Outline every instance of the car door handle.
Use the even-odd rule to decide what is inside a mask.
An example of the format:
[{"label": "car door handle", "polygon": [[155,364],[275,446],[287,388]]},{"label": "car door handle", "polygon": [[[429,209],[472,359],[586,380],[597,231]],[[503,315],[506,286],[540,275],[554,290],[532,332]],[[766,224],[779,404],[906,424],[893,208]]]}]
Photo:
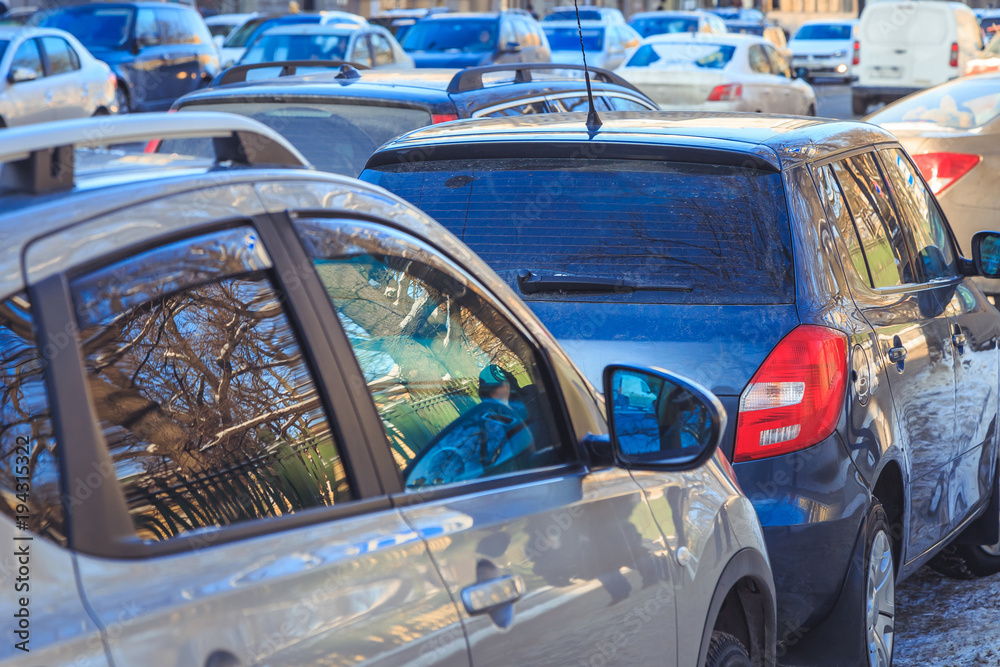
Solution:
[{"label": "car door handle", "polygon": [[471,615],[486,613],[504,605],[508,605],[520,599],[524,592],[525,586],[522,578],[517,575],[510,575],[469,586],[462,590],[461,597],[466,610]]},{"label": "car door handle", "polygon": [[888,355],[890,362],[898,364],[902,362],[906,359],[907,351],[905,347],[901,346],[889,348]]}]

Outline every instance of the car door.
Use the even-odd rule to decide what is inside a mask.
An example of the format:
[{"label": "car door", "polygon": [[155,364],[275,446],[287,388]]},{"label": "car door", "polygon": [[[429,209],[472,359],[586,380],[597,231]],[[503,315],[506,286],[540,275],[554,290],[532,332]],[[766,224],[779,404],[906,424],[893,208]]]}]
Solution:
[{"label": "car door", "polygon": [[866,261],[871,290],[860,289],[853,295],[856,304],[876,334],[880,366],[887,368],[888,381],[900,428],[909,440],[905,444],[909,465],[909,532],[906,553],[917,556],[936,544],[945,534],[949,523],[947,503],[950,480],[946,465],[953,457],[955,430],[955,377],[951,322],[946,311],[954,293],[954,282],[942,283],[924,278],[921,256],[913,246],[912,238],[900,223],[874,153],[868,152],[831,163],[854,221]]},{"label": "car door", "polygon": [[956,528],[967,517],[969,509],[991,493],[996,450],[999,377],[997,342],[998,322],[996,310],[971,280],[962,278],[958,266],[958,256],[943,214],[911,161],[900,148],[884,148],[879,153],[904,227],[914,239],[914,246],[921,257],[926,279],[952,285],[954,290],[946,310],[951,326],[951,340],[954,352],[956,417],[951,453],[948,505],[949,527]]},{"label": "car door", "polygon": [[368,35],[372,50],[374,67],[394,67],[400,65],[396,61],[394,52],[391,45],[386,37],[376,32],[373,32]]},{"label": "car door", "polygon": [[[518,41],[519,36],[515,24],[513,17],[505,14],[501,16],[498,36],[497,50],[493,60],[497,64],[506,64],[522,62],[523,58],[522,52],[524,47]],[[517,44],[517,48],[511,49],[507,47],[511,44]]]},{"label": "car door", "polygon": [[792,75],[790,66],[786,58],[770,45],[766,43],[763,47],[771,64],[772,75],[774,84],[774,99],[777,105],[777,112],[791,114],[801,114],[805,112],[805,104],[801,94],[792,84]]},{"label": "car door", "polygon": [[177,69],[171,57],[171,47],[164,42],[163,27],[157,19],[157,14],[151,7],[139,7],[136,12],[134,32],[134,43],[137,50],[131,70],[133,80],[129,92],[131,96],[133,110],[140,111],[162,110],[168,107],[176,97],[179,87],[176,81]]},{"label": "car door", "polygon": [[[42,314],[48,326],[81,334],[51,354],[53,403],[60,406],[56,433],[75,432],[69,475],[82,484],[72,497],[71,532],[81,593],[104,629],[109,658],[116,664],[157,667],[238,665],[315,666],[334,664],[399,665],[433,657],[435,663],[468,665],[468,650],[457,611],[422,541],[384,494],[337,358],[337,343],[351,356],[350,348],[332,313],[318,314],[312,304],[322,290],[295,240],[286,247],[274,218],[229,221],[181,239],[145,240],[144,249],[50,278],[35,287],[50,308]],[[56,236],[28,249],[30,257],[52,256],[64,241]],[[119,216],[91,224],[87,231],[101,237],[121,226]],[[128,212],[141,220],[153,210]]]},{"label": "car door", "polygon": [[387,438],[386,479],[396,474],[399,490],[392,498],[410,526],[423,537],[461,613],[474,664],[586,664],[598,654],[625,664],[676,664],[675,617],[667,550],[638,485],[625,469],[587,469],[572,438],[547,359],[532,336],[468,274],[419,241],[388,227],[362,222],[299,216],[298,229],[351,343]]},{"label": "car door", "polygon": [[161,31],[165,62],[164,67],[164,86],[163,93],[171,104],[176,99],[200,86],[200,69],[197,50],[193,42],[197,37],[190,30],[185,21],[185,10],[168,7],[155,9]]},{"label": "car door", "polygon": [[66,40],[57,36],[43,36],[38,40],[42,48],[42,54],[47,67],[49,88],[55,118],[61,120],[87,117],[93,114],[94,104],[90,98],[91,87],[97,93],[97,87],[94,82],[81,80],[79,56]]},{"label": "car door", "polygon": [[24,76],[23,80],[13,82],[8,77],[7,88],[7,96],[14,111],[4,120],[10,127],[57,120],[50,84],[46,79],[38,38],[23,40],[17,47],[11,60],[7,76]]},{"label": "car door", "polygon": [[771,63],[762,44],[751,44],[747,50],[747,54],[750,72],[743,86],[745,96],[748,92],[754,107],[750,110],[766,113],[775,113],[782,103],[780,90],[776,90],[775,81]]}]

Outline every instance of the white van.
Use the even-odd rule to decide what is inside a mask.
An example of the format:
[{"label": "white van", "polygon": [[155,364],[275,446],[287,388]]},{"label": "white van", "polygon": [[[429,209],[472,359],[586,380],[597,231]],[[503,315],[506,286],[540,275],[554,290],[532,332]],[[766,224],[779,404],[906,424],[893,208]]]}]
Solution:
[{"label": "white van", "polygon": [[864,115],[869,104],[880,101],[889,102],[914,92],[961,76],[969,59],[978,57],[983,48],[980,28],[975,14],[964,3],[935,0],[904,1],[896,0],[882,0],[868,4],[861,15],[857,40],[854,46],[854,74],[858,79],[852,86],[852,110],[857,115]]}]

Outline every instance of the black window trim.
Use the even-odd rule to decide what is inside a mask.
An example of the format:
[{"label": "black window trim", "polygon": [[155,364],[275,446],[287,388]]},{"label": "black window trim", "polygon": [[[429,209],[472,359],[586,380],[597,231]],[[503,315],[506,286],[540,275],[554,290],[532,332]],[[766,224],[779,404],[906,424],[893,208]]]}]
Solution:
[{"label": "black window trim", "polygon": [[[294,230],[278,216],[262,214],[200,224],[125,247],[27,286],[36,320],[37,341],[60,340],[61,334],[70,334],[70,344],[41,346],[46,366],[45,378],[60,465],[61,488],[66,516],[69,549],[78,553],[116,559],[137,559],[163,557],[387,509],[392,505],[373,464],[367,439],[358,435],[360,415],[346,408],[351,386],[336,363],[334,346],[322,344],[330,330],[341,334],[350,351],[346,335],[335,318],[332,327],[318,315],[309,291],[322,288],[314,271],[296,271],[305,255],[300,241],[286,245]],[[98,471],[111,469],[112,464],[88,391],[70,286],[71,278],[151,249],[206,234],[248,224],[256,229],[272,262],[271,270],[284,311],[295,331],[336,439],[356,499],[333,506],[308,508],[286,516],[265,518],[189,532],[157,543],[138,540],[120,485],[106,478],[85,498],[75,498],[76,486]]]},{"label": "black window trim", "polygon": [[[493,307],[514,326],[536,353],[538,367],[555,409],[554,417],[561,442],[574,456],[574,460],[551,466],[485,478],[473,481],[407,491],[400,476],[400,471],[391,454],[391,449],[375,405],[367,389],[359,393],[368,398],[358,410],[368,412],[368,419],[378,424],[379,443],[372,446],[373,451],[379,450],[379,459],[383,466],[379,471],[394,506],[408,506],[422,502],[471,494],[592,469],[592,462],[586,445],[575,438],[569,409],[560,383],[548,351],[515,314],[507,308],[499,296],[476,279],[460,262],[431,240],[391,221],[359,213],[324,210],[300,209],[291,214],[292,220],[320,219],[367,225],[375,229],[382,228],[431,248]],[[337,318],[334,306],[324,292],[325,309],[333,318]],[[352,349],[351,356],[359,376],[364,378]],[[337,321],[349,350],[351,344]],[[399,483],[395,490],[390,490],[393,478]]]}]

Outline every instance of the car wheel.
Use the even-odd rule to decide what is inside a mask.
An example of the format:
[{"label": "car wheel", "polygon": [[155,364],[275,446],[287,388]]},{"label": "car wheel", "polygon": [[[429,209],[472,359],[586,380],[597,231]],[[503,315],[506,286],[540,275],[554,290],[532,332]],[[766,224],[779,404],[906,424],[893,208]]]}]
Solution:
[{"label": "car wheel", "polygon": [[887,518],[882,505],[875,500],[868,516],[866,543],[865,588],[865,625],[870,667],[891,667],[892,661],[894,630],[894,587],[895,571],[892,546]]},{"label": "car wheel", "polygon": [[852,113],[857,116],[862,116],[867,112],[868,106],[868,102],[867,98],[853,94],[852,99]]},{"label": "car wheel", "polygon": [[723,632],[715,631],[711,637],[705,664],[705,667],[751,667],[752,664],[747,650],[736,636]]},{"label": "car wheel", "polygon": [[130,103],[128,94],[119,82],[115,92],[115,100],[118,111],[118,114],[126,114],[130,112]]}]

